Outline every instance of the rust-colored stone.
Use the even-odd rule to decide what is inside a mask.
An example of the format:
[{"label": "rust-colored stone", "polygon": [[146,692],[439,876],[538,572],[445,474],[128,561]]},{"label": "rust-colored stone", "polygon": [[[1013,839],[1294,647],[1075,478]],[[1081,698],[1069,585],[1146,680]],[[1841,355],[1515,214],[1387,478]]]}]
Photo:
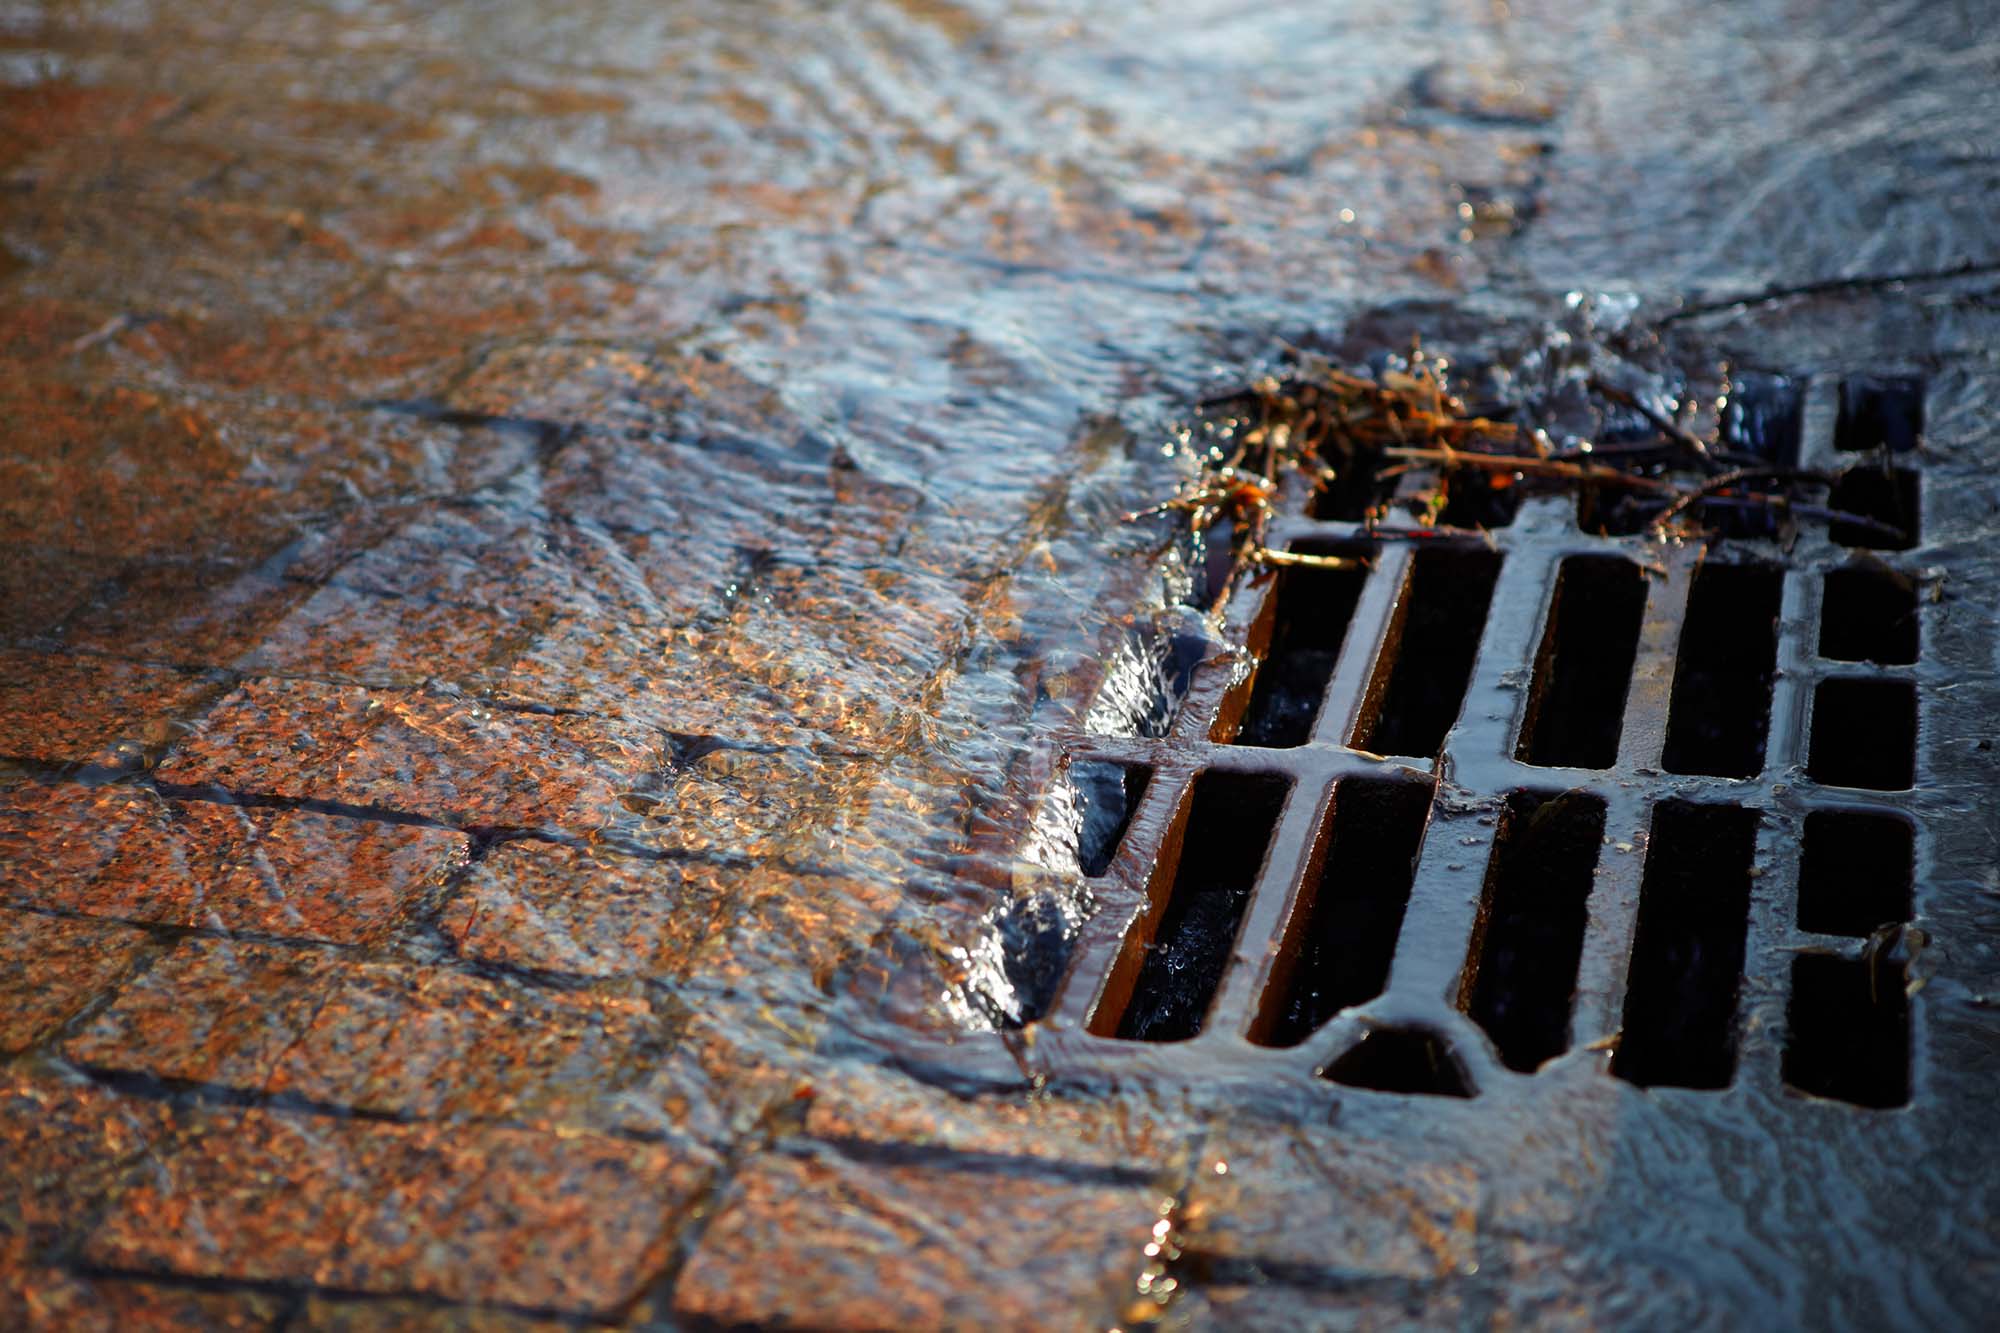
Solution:
[{"label": "rust-colored stone", "polygon": [[160,1101],[99,1089],[80,1079],[62,1077],[17,1066],[0,1072],[0,1235],[13,1235],[41,1248],[70,1240],[145,1153],[162,1150],[170,1136],[169,1111]]},{"label": "rust-colored stone", "polygon": [[645,860],[523,839],[498,846],[468,874],[442,912],[439,925],[468,959],[536,970],[596,977],[634,976],[665,980],[682,974],[718,916],[730,904],[747,872],[694,863]]},{"label": "rust-colored stone", "polygon": [[0,915],[0,1054],[11,1054],[32,1047],[112,985],[130,969],[150,938],[145,932],[120,925],[10,911]]},{"label": "rust-colored stone", "polygon": [[0,649],[0,754],[56,763],[130,764],[178,736],[181,727],[223,691],[218,676],[94,657]]},{"label": "rust-colored stone", "polygon": [[345,943],[377,941],[390,933],[413,900],[437,883],[467,845],[464,838],[441,830],[287,810],[159,799],[141,790],[98,805],[116,830],[116,850],[95,874],[49,879],[35,901],[91,915]]},{"label": "rust-colored stone", "polygon": [[403,1117],[575,1123],[619,1121],[625,1089],[640,1084],[673,1043],[672,1023],[639,991],[578,992],[405,964],[353,960],[337,952],[192,939],[123,992],[63,1048],[70,1059],[91,1067],[148,1074]]},{"label": "rust-colored stone", "polygon": [[0,1236],[0,1324],[27,1333],[125,1333],[129,1330],[184,1330],[188,1333],[242,1333],[279,1327],[287,1300],[278,1294],[245,1290],[218,1292],[187,1289],[115,1275],[81,1275],[35,1261],[22,1238]]},{"label": "rust-colored stone", "polygon": [[662,766],[668,740],[648,727],[584,717],[507,711],[443,688],[384,690],[301,681],[253,681],[232,694],[158,767],[159,780],[370,807],[465,825],[560,828],[584,833],[624,819],[621,792],[644,784]]},{"label": "rust-colored stone", "polygon": [[[1101,1328],[1111,1323],[1143,1264],[1142,1249],[1158,1216],[1158,1195],[1144,1188],[918,1166],[864,1164],[809,1147],[761,1158],[730,1183],[674,1291],[676,1313],[721,1324],[789,1328]],[[1068,1243],[1048,1245],[1047,1226],[1059,1217]],[[768,1262],[775,1253],[789,1256],[783,1265]]]},{"label": "rust-colored stone", "polygon": [[148,1178],[123,1194],[83,1246],[89,1262],[140,1271],[271,1280],[385,1294],[412,1294],[598,1316],[615,1313],[663,1263],[682,1210],[713,1170],[713,1160],[689,1146],[489,1128],[453,1130],[256,1111],[205,1114]]}]

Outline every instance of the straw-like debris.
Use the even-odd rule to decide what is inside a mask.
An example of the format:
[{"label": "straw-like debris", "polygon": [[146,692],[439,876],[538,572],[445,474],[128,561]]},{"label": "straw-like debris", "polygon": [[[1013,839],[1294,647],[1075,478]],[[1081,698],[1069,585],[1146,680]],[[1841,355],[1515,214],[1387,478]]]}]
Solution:
[{"label": "straw-like debris", "polygon": [[1266,376],[1247,390],[1207,404],[1236,410],[1192,476],[1168,500],[1126,516],[1129,521],[1164,513],[1185,514],[1188,533],[1211,541],[1226,532],[1238,567],[1346,567],[1359,562],[1353,557],[1293,552],[1267,544],[1276,496],[1288,476],[1303,476],[1314,493],[1363,478],[1370,499],[1361,518],[1363,534],[1375,540],[1480,535],[1484,525],[1455,526],[1443,520],[1455,509],[1479,515],[1498,494],[1512,490],[1624,492],[1657,509],[1644,528],[1657,538],[1713,536],[1696,522],[1703,510],[1761,510],[1779,520],[1838,522],[1899,540],[1903,534],[1876,519],[1813,504],[1805,493],[1830,488],[1835,479],[1822,472],[1773,465],[1732,450],[1724,439],[1706,439],[1638,394],[1594,374],[1583,380],[1587,392],[1604,406],[1651,425],[1654,439],[1601,447],[1586,441],[1558,450],[1547,431],[1528,424],[1531,414],[1507,404],[1475,413],[1448,385],[1449,364],[1418,347],[1370,375],[1344,370],[1315,354],[1295,351],[1288,377]]}]

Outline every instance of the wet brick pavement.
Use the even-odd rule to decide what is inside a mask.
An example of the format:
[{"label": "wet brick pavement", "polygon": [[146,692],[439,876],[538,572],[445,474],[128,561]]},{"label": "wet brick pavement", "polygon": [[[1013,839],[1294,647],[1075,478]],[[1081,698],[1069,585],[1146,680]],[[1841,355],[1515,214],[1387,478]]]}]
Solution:
[{"label": "wet brick pavement", "polygon": [[[1153,535],[1116,520],[1173,484],[1158,434],[1185,405],[1288,337],[1386,302],[1546,301],[1573,286],[1630,284],[1665,302],[1855,272],[1943,272],[1992,255],[1992,38],[1924,6],[1802,16],[1768,3],[1692,20],[1680,4],[1026,5],[873,0],[827,5],[0,0],[0,1324],[10,1328],[1106,1327],[1131,1316],[1248,1327],[1734,1322],[1955,1322],[1997,1274],[1990,1237],[1940,1289],[1915,1264],[1831,1310],[1788,1276],[1710,1290],[1670,1252],[1606,1263],[1576,1236],[1621,1159],[1602,1141],[1521,1199],[1439,1140],[1234,1120],[1226,1106],[1128,1083],[1082,1095],[982,1094],[883,1057],[871,1024],[907,1022],[945,1044],[994,1040],[906,1008],[1014,871],[985,853],[1020,825],[1033,758],[1080,714],[1150,577]],[[1874,331],[1948,367],[1969,364],[1958,307],[1885,306]],[[1159,1235],[1203,1237],[1185,1300],[1135,1303]],[[1894,171],[1915,124],[1938,149],[1913,197]],[[1840,98],[1860,70],[1879,114],[1851,134]]]}]

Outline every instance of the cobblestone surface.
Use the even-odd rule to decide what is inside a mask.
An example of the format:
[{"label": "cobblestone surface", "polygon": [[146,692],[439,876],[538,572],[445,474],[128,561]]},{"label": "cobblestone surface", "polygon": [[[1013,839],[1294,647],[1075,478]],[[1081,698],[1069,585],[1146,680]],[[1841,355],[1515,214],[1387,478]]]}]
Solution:
[{"label": "cobblestone surface", "polygon": [[[1020,1081],[996,1090],[887,1053],[886,1027],[973,1042],[938,1005],[962,928],[1014,889],[1010,844],[1050,735],[1076,722],[1145,593],[1158,534],[1117,520],[1174,483],[1158,445],[1168,420],[1271,346],[1387,302],[1434,312],[1627,283],[1660,300],[1991,260],[1993,47],[1970,17],[1905,4],[1858,17],[1760,2],[1697,18],[1673,2],[1058,6],[889,0],[826,4],[0,1],[0,1326],[34,1328],[1106,1327],[1130,1318],[1268,1328],[1619,1321],[1618,1310],[1827,1314],[1787,1278],[1698,1292],[1676,1268],[1567,1243],[1620,1167],[1608,1127],[1566,1179],[1519,1182],[1436,1144],[1311,1122],[1242,1122],[1227,1101],[1123,1086],[1044,1096],[1021,1045],[977,1035]],[[1894,1270],[1859,1318],[1951,1324],[1968,1306]],[[1897,306],[1883,326],[1947,368],[1968,356],[1957,314]],[[1194,1246],[1178,1301],[1137,1301],[1163,1225]],[[1960,1266],[1972,1288],[2000,1279],[1990,1245]],[[1921,182],[1881,169],[1922,149]]]}]

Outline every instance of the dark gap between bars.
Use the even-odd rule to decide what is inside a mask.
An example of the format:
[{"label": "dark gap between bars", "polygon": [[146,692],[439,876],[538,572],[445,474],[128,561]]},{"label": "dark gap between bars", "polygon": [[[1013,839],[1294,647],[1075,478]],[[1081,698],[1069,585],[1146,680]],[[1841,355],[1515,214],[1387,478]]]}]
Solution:
[{"label": "dark gap between bars", "polygon": [[1864,462],[1848,469],[1838,477],[1827,502],[1832,509],[1872,519],[1902,532],[1901,539],[1855,523],[1834,522],[1829,525],[1829,536],[1835,543],[1849,547],[1902,550],[1916,546],[1921,538],[1919,475],[1916,471],[1904,468],[1887,468]]},{"label": "dark gap between bars", "polygon": [[1895,665],[1914,664],[1919,651],[1918,590],[1914,579],[1877,562],[1867,560],[1826,573],[1818,650],[1820,657],[1834,660]]},{"label": "dark gap between bars", "polygon": [[1662,764],[1667,772],[1738,778],[1756,777],[1764,762],[1782,590],[1782,572],[1772,566],[1703,564],[1694,577],[1679,647]]},{"label": "dark gap between bars", "polygon": [[1509,795],[1496,836],[1462,990],[1466,1013],[1490,1035],[1507,1067],[1528,1073],[1568,1048],[1572,1005],[1587,919],[1587,902],[1602,841],[1607,808],[1601,799],[1577,791],[1552,795],[1518,792]]},{"label": "dark gap between bars", "polygon": [[1502,557],[1495,552],[1432,550],[1415,554],[1383,654],[1387,666],[1378,669],[1378,684],[1370,692],[1356,740],[1358,748],[1384,755],[1435,757],[1459,714],[1486,620]]},{"label": "dark gap between bars", "polygon": [[1298,1044],[1340,1010],[1372,1000],[1385,989],[1415,870],[1433,792],[1428,784],[1349,778],[1336,783],[1322,866],[1314,881],[1300,888],[1311,896],[1296,909],[1293,929],[1272,980],[1277,997],[1252,1039],[1279,1048]]},{"label": "dark gap between bars", "polygon": [[1907,452],[1916,448],[1923,428],[1924,382],[1920,376],[1885,376],[1881,377],[1854,377],[1841,381],[1834,437],[1835,450],[1846,452],[1864,451],[1886,446],[1892,452]]},{"label": "dark gap between bars", "polygon": [[1743,371],[1733,374],[1729,395],[1719,418],[1720,441],[1734,451],[1747,454],[1767,464],[1784,468],[1797,467],[1801,453],[1805,382],[1799,378],[1767,372]]},{"label": "dark gap between bars", "polygon": [[1475,1090],[1443,1037],[1423,1029],[1383,1028],[1374,1030],[1327,1069],[1323,1076],[1344,1086],[1392,1093],[1470,1098]]},{"label": "dark gap between bars", "polygon": [[1197,777],[1170,896],[1115,1034],[1127,1040],[1172,1041],[1197,1036],[1219,985],[1289,787],[1289,780],[1281,776],[1206,770]]},{"label": "dark gap between bars", "polygon": [[1846,959],[1822,954],[1802,954],[1793,960],[1782,1071],[1785,1084],[1801,1092],[1871,1108],[1893,1108],[1909,1101],[1909,1027],[1905,969],[1884,959]]},{"label": "dark gap between bars", "polygon": [[1640,1086],[1669,1085],[1708,1089],[1726,1088],[1733,1075],[1736,1056],[1738,999],[1745,948],[1752,863],[1758,812],[1733,805],[1702,805],[1669,800],[1654,808],[1625,1001],[1622,1037],[1611,1068],[1617,1076]]},{"label": "dark gap between bars", "polygon": [[1913,784],[1917,727],[1915,685],[1905,681],[1834,679],[1821,682],[1815,691],[1807,772],[1814,781],[1835,786],[1881,790],[1905,790]]},{"label": "dark gap between bars", "polygon": [[1537,662],[1516,758],[1543,767],[1609,768],[1617,762],[1618,741],[1646,602],[1645,576],[1635,563],[1618,557],[1578,556],[1562,561]]},{"label": "dark gap between bars", "polygon": [[[1368,571],[1362,568],[1332,570],[1294,567],[1280,570],[1272,595],[1274,621],[1269,646],[1256,673],[1244,721],[1234,740],[1239,744],[1271,748],[1294,747],[1308,743]],[[1301,547],[1305,553],[1339,553]]]},{"label": "dark gap between bars", "polygon": [[[1732,374],[1729,392],[1719,419],[1719,442],[1733,452],[1777,468],[1795,468],[1800,460],[1803,434],[1804,380],[1765,372],[1743,371]],[[1718,529],[1724,536],[1740,538],[1767,538],[1779,535],[1779,515],[1766,506],[1740,507],[1712,504],[1701,507],[1700,521]]]},{"label": "dark gap between bars", "polygon": [[1087,877],[1101,876],[1114,858],[1152,776],[1150,767],[1099,760],[1079,760],[1070,765],[1069,780],[1075,793],[1079,822],[1077,855],[1080,871]]},{"label": "dark gap between bars", "polygon": [[1881,926],[1909,921],[1912,909],[1914,829],[1906,820],[1893,815],[1838,811],[1812,811],[1805,817],[1796,920],[1801,930],[1822,934],[1865,938]]}]

